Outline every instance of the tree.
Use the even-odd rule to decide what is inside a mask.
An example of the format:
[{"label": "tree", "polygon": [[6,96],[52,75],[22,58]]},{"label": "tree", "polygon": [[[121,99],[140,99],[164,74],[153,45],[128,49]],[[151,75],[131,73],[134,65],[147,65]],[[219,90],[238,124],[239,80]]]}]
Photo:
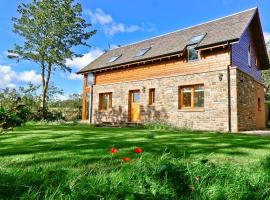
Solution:
[{"label": "tree", "polygon": [[87,23],[82,17],[82,6],[78,3],[74,4],[74,0],[33,0],[32,2],[27,4],[23,3],[17,7],[17,11],[21,16],[18,18],[12,18],[15,33],[19,35],[23,38],[23,45],[15,44],[15,48],[9,51],[9,58],[13,59],[17,59],[17,61],[24,60],[32,61],[38,64],[40,68],[42,78],[41,101],[41,109],[44,115],[46,107],[46,98],[52,71],[58,69],[71,72],[70,68],[66,66],[66,60],[81,56],[80,54],[76,54],[72,49],[79,45],[91,47],[87,42],[96,31],[94,30],[90,30],[91,24]]},{"label": "tree", "polygon": [[[262,71],[262,75],[266,91],[266,97],[269,101],[270,97],[270,71],[269,69],[267,70]],[[270,59],[270,42],[269,40],[267,44],[266,44],[268,52],[268,56]]]}]

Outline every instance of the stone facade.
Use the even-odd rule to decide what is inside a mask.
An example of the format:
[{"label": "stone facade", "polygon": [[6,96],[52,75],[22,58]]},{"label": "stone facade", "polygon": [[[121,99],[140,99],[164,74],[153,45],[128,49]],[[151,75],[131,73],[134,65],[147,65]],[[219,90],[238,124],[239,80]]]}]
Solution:
[{"label": "stone facade", "polygon": [[[140,100],[141,122],[157,121],[164,121],[175,126],[197,130],[228,131],[228,91],[227,71],[226,67],[222,70],[187,75],[183,75],[135,81],[98,85],[93,86],[93,123],[99,123],[103,121],[114,121],[112,122],[128,121],[128,96],[130,90],[140,90],[141,98]],[[184,111],[178,109],[178,90],[179,86],[188,85],[193,85],[195,84],[204,84],[204,109],[199,111]],[[236,79],[237,69],[230,69],[231,81],[231,101],[232,131],[238,131],[237,123],[238,119],[237,110],[237,102]],[[100,112],[98,109],[99,101],[98,97],[100,93],[106,93],[108,92],[112,92],[112,110],[104,112]],[[148,106],[149,90],[150,88],[155,88],[156,97],[155,100],[155,105]],[[221,76],[223,80],[219,80]]]},{"label": "stone facade", "polygon": [[239,70],[237,70],[237,103],[238,129],[239,131],[248,130],[252,130],[265,128],[266,124],[265,106],[264,95],[264,88],[262,84],[256,81],[255,80],[254,78],[247,74]]}]

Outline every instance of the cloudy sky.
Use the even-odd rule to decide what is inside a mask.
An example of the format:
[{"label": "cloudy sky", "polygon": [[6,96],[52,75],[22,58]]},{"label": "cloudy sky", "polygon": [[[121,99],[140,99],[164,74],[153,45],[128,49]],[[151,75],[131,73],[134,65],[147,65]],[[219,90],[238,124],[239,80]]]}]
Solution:
[{"label": "cloudy sky", "polygon": [[[67,65],[73,69],[72,73],[65,73],[61,71],[55,71],[53,75],[52,80],[59,88],[63,89],[67,94],[75,92],[81,92],[82,88],[82,77],[74,73],[85,66],[102,53],[104,49],[118,45],[123,45],[187,27],[210,20],[228,15],[258,6],[259,8],[261,19],[266,38],[270,40],[270,25],[269,21],[270,17],[270,1],[262,0],[203,0],[184,1],[174,0],[136,0],[132,1],[122,0],[76,0],[83,5],[83,11],[85,19],[93,25],[93,29],[97,29],[97,33],[89,42],[93,48],[79,47],[75,50],[85,56],[71,60],[67,60]],[[37,65],[28,61],[18,63],[7,58],[7,50],[12,48],[14,43],[20,43],[21,39],[12,32],[12,26],[11,17],[17,16],[16,9],[19,3],[28,2],[31,0],[2,0],[0,8],[0,88],[7,87],[17,87],[25,84],[30,81],[35,84],[39,84],[41,78],[39,69]]]}]

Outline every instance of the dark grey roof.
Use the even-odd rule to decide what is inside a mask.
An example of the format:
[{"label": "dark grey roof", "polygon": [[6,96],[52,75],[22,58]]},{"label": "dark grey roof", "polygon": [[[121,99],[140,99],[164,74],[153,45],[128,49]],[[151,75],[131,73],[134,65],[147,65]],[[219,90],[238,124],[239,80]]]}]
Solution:
[{"label": "dark grey roof", "polygon": [[[96,59],[88,65],[79,71],[78,73],[97,70],[102,68],[106,68],[136,61],[143,60],[176,53],[181,52],[185,49],[192,37],[203,34],[207,34],[206,35],[203,40],[198,44],[197,48],[200,48],[230,41],[237,41],[241,36],[249,24],[256,12],[258,8],[254,8],[249,10],[205,23],[170,33],[132,44],[125,46],[120,47],[109,51],[105,53]],[[151,47],[150,51],[140,57],[136,57],[137,52],[142,49],[147,47]],[[117,55],[123,55],[114,62],[109,62],[110,58]]]}]

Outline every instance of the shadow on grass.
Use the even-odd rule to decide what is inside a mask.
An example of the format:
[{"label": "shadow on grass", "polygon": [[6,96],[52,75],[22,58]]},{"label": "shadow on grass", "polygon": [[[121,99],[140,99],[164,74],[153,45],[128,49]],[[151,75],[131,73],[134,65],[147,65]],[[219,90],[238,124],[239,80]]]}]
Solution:
[{"label": "shadow on grass", "polygon": [[[192,155],[208,155],[213,153],[228,156],[248,156],[256,151],[266,151],[270,149],[270,138],[266,137],[236,134],[214,133],[189,132],[173,131],[151,131],[143,129],[119,128],[96,128],[83,125],[73,126],[54,126],[29,126],[17,128],[14,131],[0,137],[0,156],[4,157],[18,155],[30,156],[30,160],[22,161],[10,162],[10,164],[37,165],[56,162],[60,163],[66,159],[71,159],[75,157],[85,159],[85,163],[93,163],[103,157],[108,156],[108,149],[112,147],[118,148],[127,152],[132,152],[132,147],[141,147],[146,152],[153,154],[153,156],[159,156],[164,150],[179,153],[185,152],[185,156]],[[150,134],[155,134],[152,139],[146,137]]]}]

